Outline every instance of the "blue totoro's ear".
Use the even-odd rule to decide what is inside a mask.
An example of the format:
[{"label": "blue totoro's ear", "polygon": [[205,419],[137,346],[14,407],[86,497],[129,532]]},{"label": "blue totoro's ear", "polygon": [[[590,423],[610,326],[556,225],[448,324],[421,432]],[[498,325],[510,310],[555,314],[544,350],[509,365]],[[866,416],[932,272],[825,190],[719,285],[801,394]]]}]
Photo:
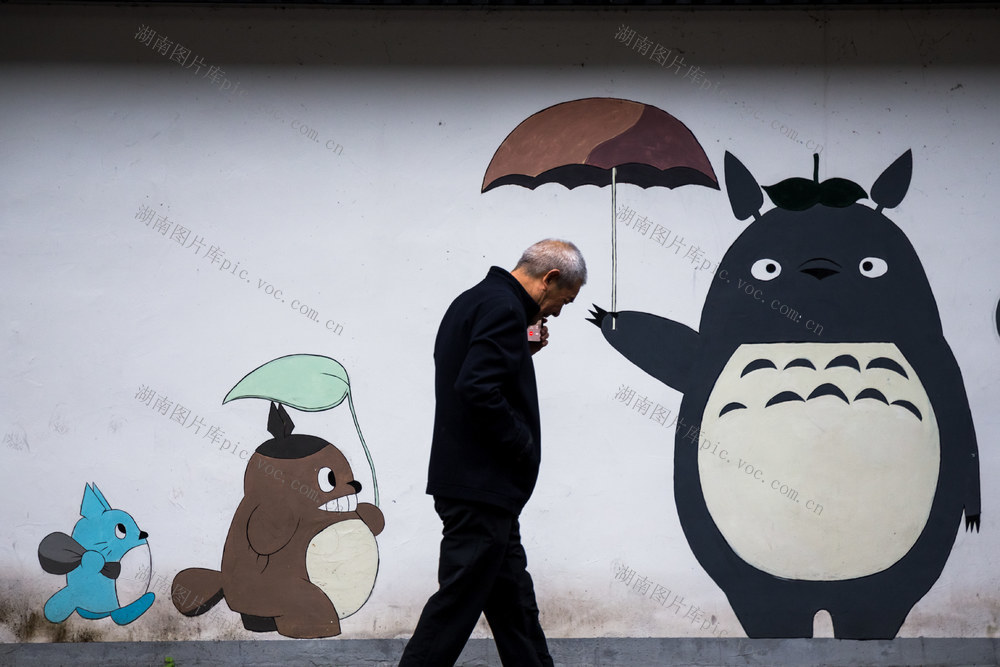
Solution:
[{"label": "blue totoro's ear", "polygon": [[758,183],[752,175],[738,159],[727,151],[724,158],[725,183],[731,206],[735,217],[740,220],[744,220],[752,216],[755,220],[759,219],[759,212],[763,202],[763,194]]},{"label": "blue totoro's ear", "polygon": [[899,205],[906,194],[911,180],[912,170],[912,151],[909,149],[898,158],[880,175],[871,188],[871,198],[877,205],[876,211],[880,213],[883,208],[894,208]]},{"label": "blue totoro's ear", "polygon": [[85,488],[83,499],[81,506],[81,517],[90,518],[98,516],[104,512],[111,509],[111,507],[95,484],[88,484]]}]

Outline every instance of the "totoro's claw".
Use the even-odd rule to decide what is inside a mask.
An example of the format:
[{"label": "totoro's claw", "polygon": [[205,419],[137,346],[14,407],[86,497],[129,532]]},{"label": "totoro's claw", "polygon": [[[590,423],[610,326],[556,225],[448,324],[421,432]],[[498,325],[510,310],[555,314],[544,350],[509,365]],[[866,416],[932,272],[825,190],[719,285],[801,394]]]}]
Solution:
[{"label": "totoro's claw", "polygon": [[973,527],[978,534],[980,527],[980,514],[975,514],[977,515],[966,516],[966,523],[965,527],[967,532],[972,531]]},{"label": "totoro's claw", "polygon": [[594,316],[591,318],[587,318],[587,320],[599,328],[601,328],[604,320],[609,313],[609,312],[593,303],[591,312],[589,313]]}]

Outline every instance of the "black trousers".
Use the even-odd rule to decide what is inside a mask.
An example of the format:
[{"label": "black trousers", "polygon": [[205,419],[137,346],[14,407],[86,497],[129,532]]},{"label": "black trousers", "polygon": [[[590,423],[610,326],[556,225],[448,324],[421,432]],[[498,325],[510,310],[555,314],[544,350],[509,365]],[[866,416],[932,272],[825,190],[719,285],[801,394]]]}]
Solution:
[{"label": "black trousers", "polygon": [[539,621],[532,581],[527,571],[527,559],[520,538],[518,517],[500,508],[485,504],[435,497],[435,509],[444,523],[438,574],[439,589],[426,603],[413,634],[404,651],[399,667],[443,667],[454,665],[483,612],[492,631],[502,663],[509,667],[553,666]]}]

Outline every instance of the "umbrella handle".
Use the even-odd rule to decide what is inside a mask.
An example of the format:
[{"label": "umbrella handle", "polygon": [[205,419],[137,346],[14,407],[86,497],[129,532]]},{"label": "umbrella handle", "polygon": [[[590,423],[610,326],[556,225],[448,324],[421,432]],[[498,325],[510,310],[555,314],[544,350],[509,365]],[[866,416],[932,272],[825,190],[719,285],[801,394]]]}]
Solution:
[{"label": "umbrella handle", "polygon": [[616,298],[617,254],[616,215],[616,167],[612,167],[611,177],[612,193],[612,274],[611,307],[612,329],[616,329],[616,317],[617,313]]},{"label": "umbrella handle", "polygon": [[371,471],[374,494],[374,503],[377,508],[379,505],[379,496],[378,485],[375,471],[375,467],[368,448],[364,440],[353,404],[353,399],[349,390],[347,396],[352,417]]}]

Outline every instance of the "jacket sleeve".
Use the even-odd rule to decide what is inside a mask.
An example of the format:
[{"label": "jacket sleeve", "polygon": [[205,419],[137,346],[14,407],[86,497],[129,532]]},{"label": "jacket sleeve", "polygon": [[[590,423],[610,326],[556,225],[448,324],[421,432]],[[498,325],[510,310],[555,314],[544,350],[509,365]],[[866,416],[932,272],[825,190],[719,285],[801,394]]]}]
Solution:
[{"label": "jacket sleeve", "polygon": [[468,350],[457,377],[454,388],[460,398],[468,407],[471,415],[482,427],[483,431],[517,460],[529,453],[534,440],[523,414],[509,402],[508,393],[519,391],[519,373],[525,361],[524,357],[529,354],[525,329],[521,326],[523,318],[508,303],[483,309],[472,325]]}]

